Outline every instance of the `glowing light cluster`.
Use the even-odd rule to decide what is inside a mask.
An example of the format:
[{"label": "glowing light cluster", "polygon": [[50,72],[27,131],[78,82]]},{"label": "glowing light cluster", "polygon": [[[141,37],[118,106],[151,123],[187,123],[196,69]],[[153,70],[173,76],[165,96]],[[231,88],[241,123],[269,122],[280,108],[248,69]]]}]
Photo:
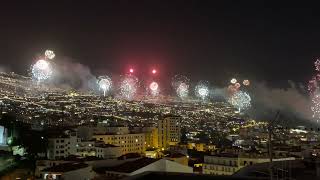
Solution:
[{"label": "glowing light cluster", "polygon": [[151,82],[149,86],[150,91],[152,96],[157,96],[159,93],[159,86],[157,82]]},{"label": "glowing light cluster", "polygon": [[237,83],[237,79],[233,78],[230,80],[231,85],[232,84],[233,84]]},{"label": "glowing light cluster", "polygon": [[318,59],[317,59],[314,64],[315,66],[316,71],[320,71],[320,60]]},{"label": "glowing light cluster", "polygon": [[209,95],[209,90],[208,83],[206,82],[200,82],[196,85],[195,90],[195,94],[197,97],[203,99],[201,100],[205,100]]},{"label": "glowing light cluster", "polygon": [[111,79],[107,76],[100,76],[98,79],[98,83],[99,87],[103,92],[103,93],[105,97],[106,93],[110,91],[112,87],[112,83]]},{"label": "glowing light cluster", "polygon": [[316,118],[318,122],[320,115],[320,94],[318,93],[312,96],[312,104],[311,109],[313,113],[313,118]]},{"label": "glowing light cluster", "polygon": [[311,109],[313,113],[312,116],[318,122],[320,118],[320,92],[319,88],[320,80],[320,60],[318,59],[317,59],[314,64],[315,66],[315,70],[317,71],[316,75],[313,76],[311,80],[310,80],[308,84],[308,88],[310,95],[310,96],[312,100]]},{"label": "glowing light cluster", "polygon": [[248,80],[243,80],[243,85],[248,86],[250,85],[250,81]]},{"label": "glowing light cluster", "polygon": [[173,78],[172,83],[172,87],[175,89],[177,96],[181,98],[182,99],[184,99],[188,97],[189,91],[189,79],[186,77],[181,75],[177,75]]},{"label": "glowing light cluster", "polygon": [[245,111],[246,110],[250,108],[251,106],[251,98],[248,93],[242,91],[238,91],[232,95],[228,100],[228,102],[236,108],[237,108],[239,112]]},{"label": "glowing light cluster", "polygon": [[38,81],[38,82],[49,79],[51,77],[52,73],[52,71],[50,63],[45,60],[41,60],[43,59],[39,60],[33,65],[32,65],[31,69],[32,73],[32,77]]},{"label": "glowing light cluster", "polygon": [[137,91],[138,85],[138,80],[135,76],[131,75],[128,75],[123,77],[120,83],[120,93],[121,97],[128,100],[132,100],[134,97]]},{"label": "glowing light cluster", "polygon": [[49,59],[53,59],[55,57],[55,53],[51,50],[46,50],[45,53],[45,57]]}]

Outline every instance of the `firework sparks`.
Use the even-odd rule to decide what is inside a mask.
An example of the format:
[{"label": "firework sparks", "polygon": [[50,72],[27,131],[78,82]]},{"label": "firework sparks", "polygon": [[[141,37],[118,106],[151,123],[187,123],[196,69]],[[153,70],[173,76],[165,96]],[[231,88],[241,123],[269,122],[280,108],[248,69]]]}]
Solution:
[{"label": "firework sparks", "polygon": [[312,105],[311,109],[313,113],[313,118],[316,118],[318,122],[320,115],[320,94],[318,93],[316,93],[312,98]]},{"label": "firework sparks", "polygon": [[46,50],[45,53],[45,57],[48,59],[53,59],[55,57],[55,53],[51,50]]},{"label": "firework sparks", "polygon": [[173,78],[172,83],[172,85],[175,90],[176,90],[177,96],[181,98],[182,99],[184,99],[188,97],[189,91],[189,79],[187,77],[179,75],[177,75]]},{"label": "firework sparks", "polygon": [[152,82],[151,84],[150,82],[149,88],[151,92],[152,97],[153,96],[157,96],[159,93],[159,86],[157,82]]},{"label": "firework sparks", "polygon": [[317,59],[314,64],[315,66],[316,71],[320,71],[320,60],[318,59]]},{"label": "firework sparks", "polygon": [[312,102],[311,109],[313,113],[313,118],[317,120],[317,123],[320,118],[320,88],[319,90],[320,77],[319,70],[320,72],[320,60],[318,59],[317,59],[314,64],[315,66],[315,70],[319,72],[318,73],[310,80],[308,84],[308,88]]},{"label": "firework sparks", "polygon": [[131,75],[127,75],[123,77],[121,82],[120,85],[120,93],[121,97],[125,98],[125,99],[129,100],[133,99],[137,91],[138,85],[138,80],[135,76]]},{"label": "firework sparks", "polygon": [[208,83],[206,82],[200,82],[196,85],[195,89],[195,93],[197,97],[203,99],[201,100],[205,100],[208,97],[209,93]]},{"label": "firework sparks", "polygon": [[250,108],[251,106],[251,98],[248,93],[241,91],[239,91],[235,93],[231,96],[230,97],[228,101],[228,102],[236,108],[237,108],[239,112],[241,112],[246,110]]},{"label": "firework sparks", "polygon": [[41,59],[42,60],[38,60],[31,68],[33,78],[37,80],[39,82],[50,78],[52,74],[52,71],[50,63],[46,61]]},{"label": "firework sparks", "polygon": [[230,80],[231,85],[232,84],[233,84],[237,83],[237,79],[233,78]]},{"label": "firework sparks", "polygon": [[107,76],[100,76],[98,79],[98,84],[100,89],[103,91],[104,95],[105,96],[107,92],[111,90],[112,84],[112,83],[111,79]]},{"label": "firework sparks", "polygon": [[244,80],[243,83],[243,85],[248,86],[250,85],[250,81],[248,80]]},{"label": "firework sparks", "polygon": [[178,87],[176,91],[177,91],[177,95],[181,98],[183,99],[187,97],[189,92],[189,85],[183,82],[178,86]]}]

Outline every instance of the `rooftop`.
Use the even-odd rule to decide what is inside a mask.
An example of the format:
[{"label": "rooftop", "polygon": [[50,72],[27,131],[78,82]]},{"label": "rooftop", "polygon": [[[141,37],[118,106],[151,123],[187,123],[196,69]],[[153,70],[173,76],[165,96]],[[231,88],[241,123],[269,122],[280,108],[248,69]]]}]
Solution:
[{"label": "rooftop", "polygon": [[125,173],[129,173],[133,172],[150,164],[159,160],[160,159],[145,158],[141,158],[133,161],[126,162],[122,164],[112,167],[106,167],[98,168],[94,171],[99,172],[112,171]]},{"label": "rooftop", "polygon": [[42,170],[44,172],[67,172],[76,170],[88,167],[90,165],[83,163],[65,163],[63,164],[62,164],[55,166],[47,168]]}]

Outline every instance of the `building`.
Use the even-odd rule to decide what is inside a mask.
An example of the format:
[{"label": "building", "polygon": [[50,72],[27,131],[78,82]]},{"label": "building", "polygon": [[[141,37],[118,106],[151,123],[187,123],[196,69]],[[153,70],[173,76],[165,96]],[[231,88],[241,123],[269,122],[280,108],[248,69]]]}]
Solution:
[{"label": "building", "polygon": [[[231,175],[238,171],[240,169],[247,166],[270,161],[269,157],[264,154],[260,155],[253,153],[249,155],[240,153],[239,155],[235,154],[226,153],[222,153],[220,154],[209,156],[204,156],[203,173],[203,174],[222,175]],[[296,158],[290,157],[286,158],[274,158],[273,161],[278,161],[293,160]]]},{"label": "building", "polygon": [[47,155],[48,159],[53,160],[64,159],[72,155],[80,156],[84,157],[89,156],[93,156],[105,159],[111,159],[116,158],[122,155],[122,151],[121,147],[114,145],[110,144],[106,144],[102,141],[93,141],[95,140],[87,141],[82,141],[77,135],[77,131],[68,131],[64,133],[64,134],[49,138],[48,141],[48,146]]},{"label": "building", "polygon": [[48,138],[48,146],[47,155],[48,159],[60,159],[68,157],[70,155],[75,155],[77,152],[77,146],[79,142],[80,144],[80,138],[77,137],[77,132],[68,130],[69,131],[65,131],[64,134],[59,135],[54,137]]},{"label": "building", "polygon": [[163,158],[168,160],[176,162],[183,165],[188,166],[188,156],[185,155],[180,153],[170,153],[170,154],[164,157]]},{"label": "building", "polygon": [[158,121],[158,141],[159,147],[165,149],[169,148],[170,145],[175,145],[179,143],[180,141],[181,136],[180,129],[180,123],[181,117],[179,116],[167,116],[162,119]]},{"label": "building", "polygon": [[52,180],[57,179],[71,180],[80,179],[93,179],[95,174],[92,170],[92,168],[90,165],[83,163],[64,163],[62,164],[44,169],[40,172],[42,172],[42,179],[48,179]]},{"label": "building", "polygon": [[104,179],[120,179],[125,177],[130,176],[136,175],[145,172],[150,172],[148,171],[157,172],[169,172],[186,173],[190,173],[194,172],[192,167],[185,166],[175,162],[169,160],[163,159],[162,159],[141,158],[139,159],[133,161],[129,161],[116,166],[110,167],[103,167],[96,169],[97,172],[103,176],[104,176]]},{"label": "building", "polygon": [[110,144],[96,144],[95,146],[96,152],[95,156],[100,158],[107,159],[115,159],[121,156],[122,155],[122,151],[121,147]]},{"label": "building", "polygon": [[106,144],[102,141],[82,141],[77,144],[77,152],[75,155],[81,156],[84,157],[89,156],[93,156],[104,159],[114,159],[120,156],[121,156],[121,148],[118,146],[117,146],[110,144]]},{"label": "building", "polygon": [[143,126],[142,131],[145,135],[145,140],[146,148],[158,148],[159,144],[158,146],[158,129],[154,127],[144,127]]},{"label": "building", "polygon": [[121,155],[123,155],[129,153],[136,153],[143,154],[145,151],[145,134],[143,133],[139,133],[135,134],[109,134],[99,135],[95,135],[92,137],[99,141],[103,141],[106,144],[111,144],[117,146],[119,146],[121,149]]}]

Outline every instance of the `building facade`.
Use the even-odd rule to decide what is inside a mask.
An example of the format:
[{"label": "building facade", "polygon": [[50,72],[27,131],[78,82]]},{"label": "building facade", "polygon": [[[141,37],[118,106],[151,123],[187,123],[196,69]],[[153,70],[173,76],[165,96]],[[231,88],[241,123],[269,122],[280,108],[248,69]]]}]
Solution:
[{"label": "building facade", "polygon": [[177,116],[169,116],[165,117],[161,120],[158,121],[158,144],[160,148],[165,149],[169,148],[170,145],[175,145],[179,143],[181,138],[180,125],[180,123],[181,117]]},{"label": "building facade", "polygon": [[142,154],[145,153],[145,134],[143,133],[138,133],[136,134],[123,134],[103,135],[95,135],[93,136],[96,140],[101,141],[102,141],[106,144],[111,144],[117,146],[119,146],[121,149],[121,155],[122,155],[130,153],[138,153]]},{"label": "building facade", "polygon": [[[233,174],[240,169],[247,166],[252,165],[259,163],[269,162],[270,161],[268,157],[266,156],[261,156],[253,154],[247,156],[231,154],[218,154],[220,155],[208,156],[204,156],[203,173],[203,174],[222,175],[231,175]],[[274,161],[278,161],[295,160],[295,158],[291,157],[282,158],[276,158],[272,160]]]}]

